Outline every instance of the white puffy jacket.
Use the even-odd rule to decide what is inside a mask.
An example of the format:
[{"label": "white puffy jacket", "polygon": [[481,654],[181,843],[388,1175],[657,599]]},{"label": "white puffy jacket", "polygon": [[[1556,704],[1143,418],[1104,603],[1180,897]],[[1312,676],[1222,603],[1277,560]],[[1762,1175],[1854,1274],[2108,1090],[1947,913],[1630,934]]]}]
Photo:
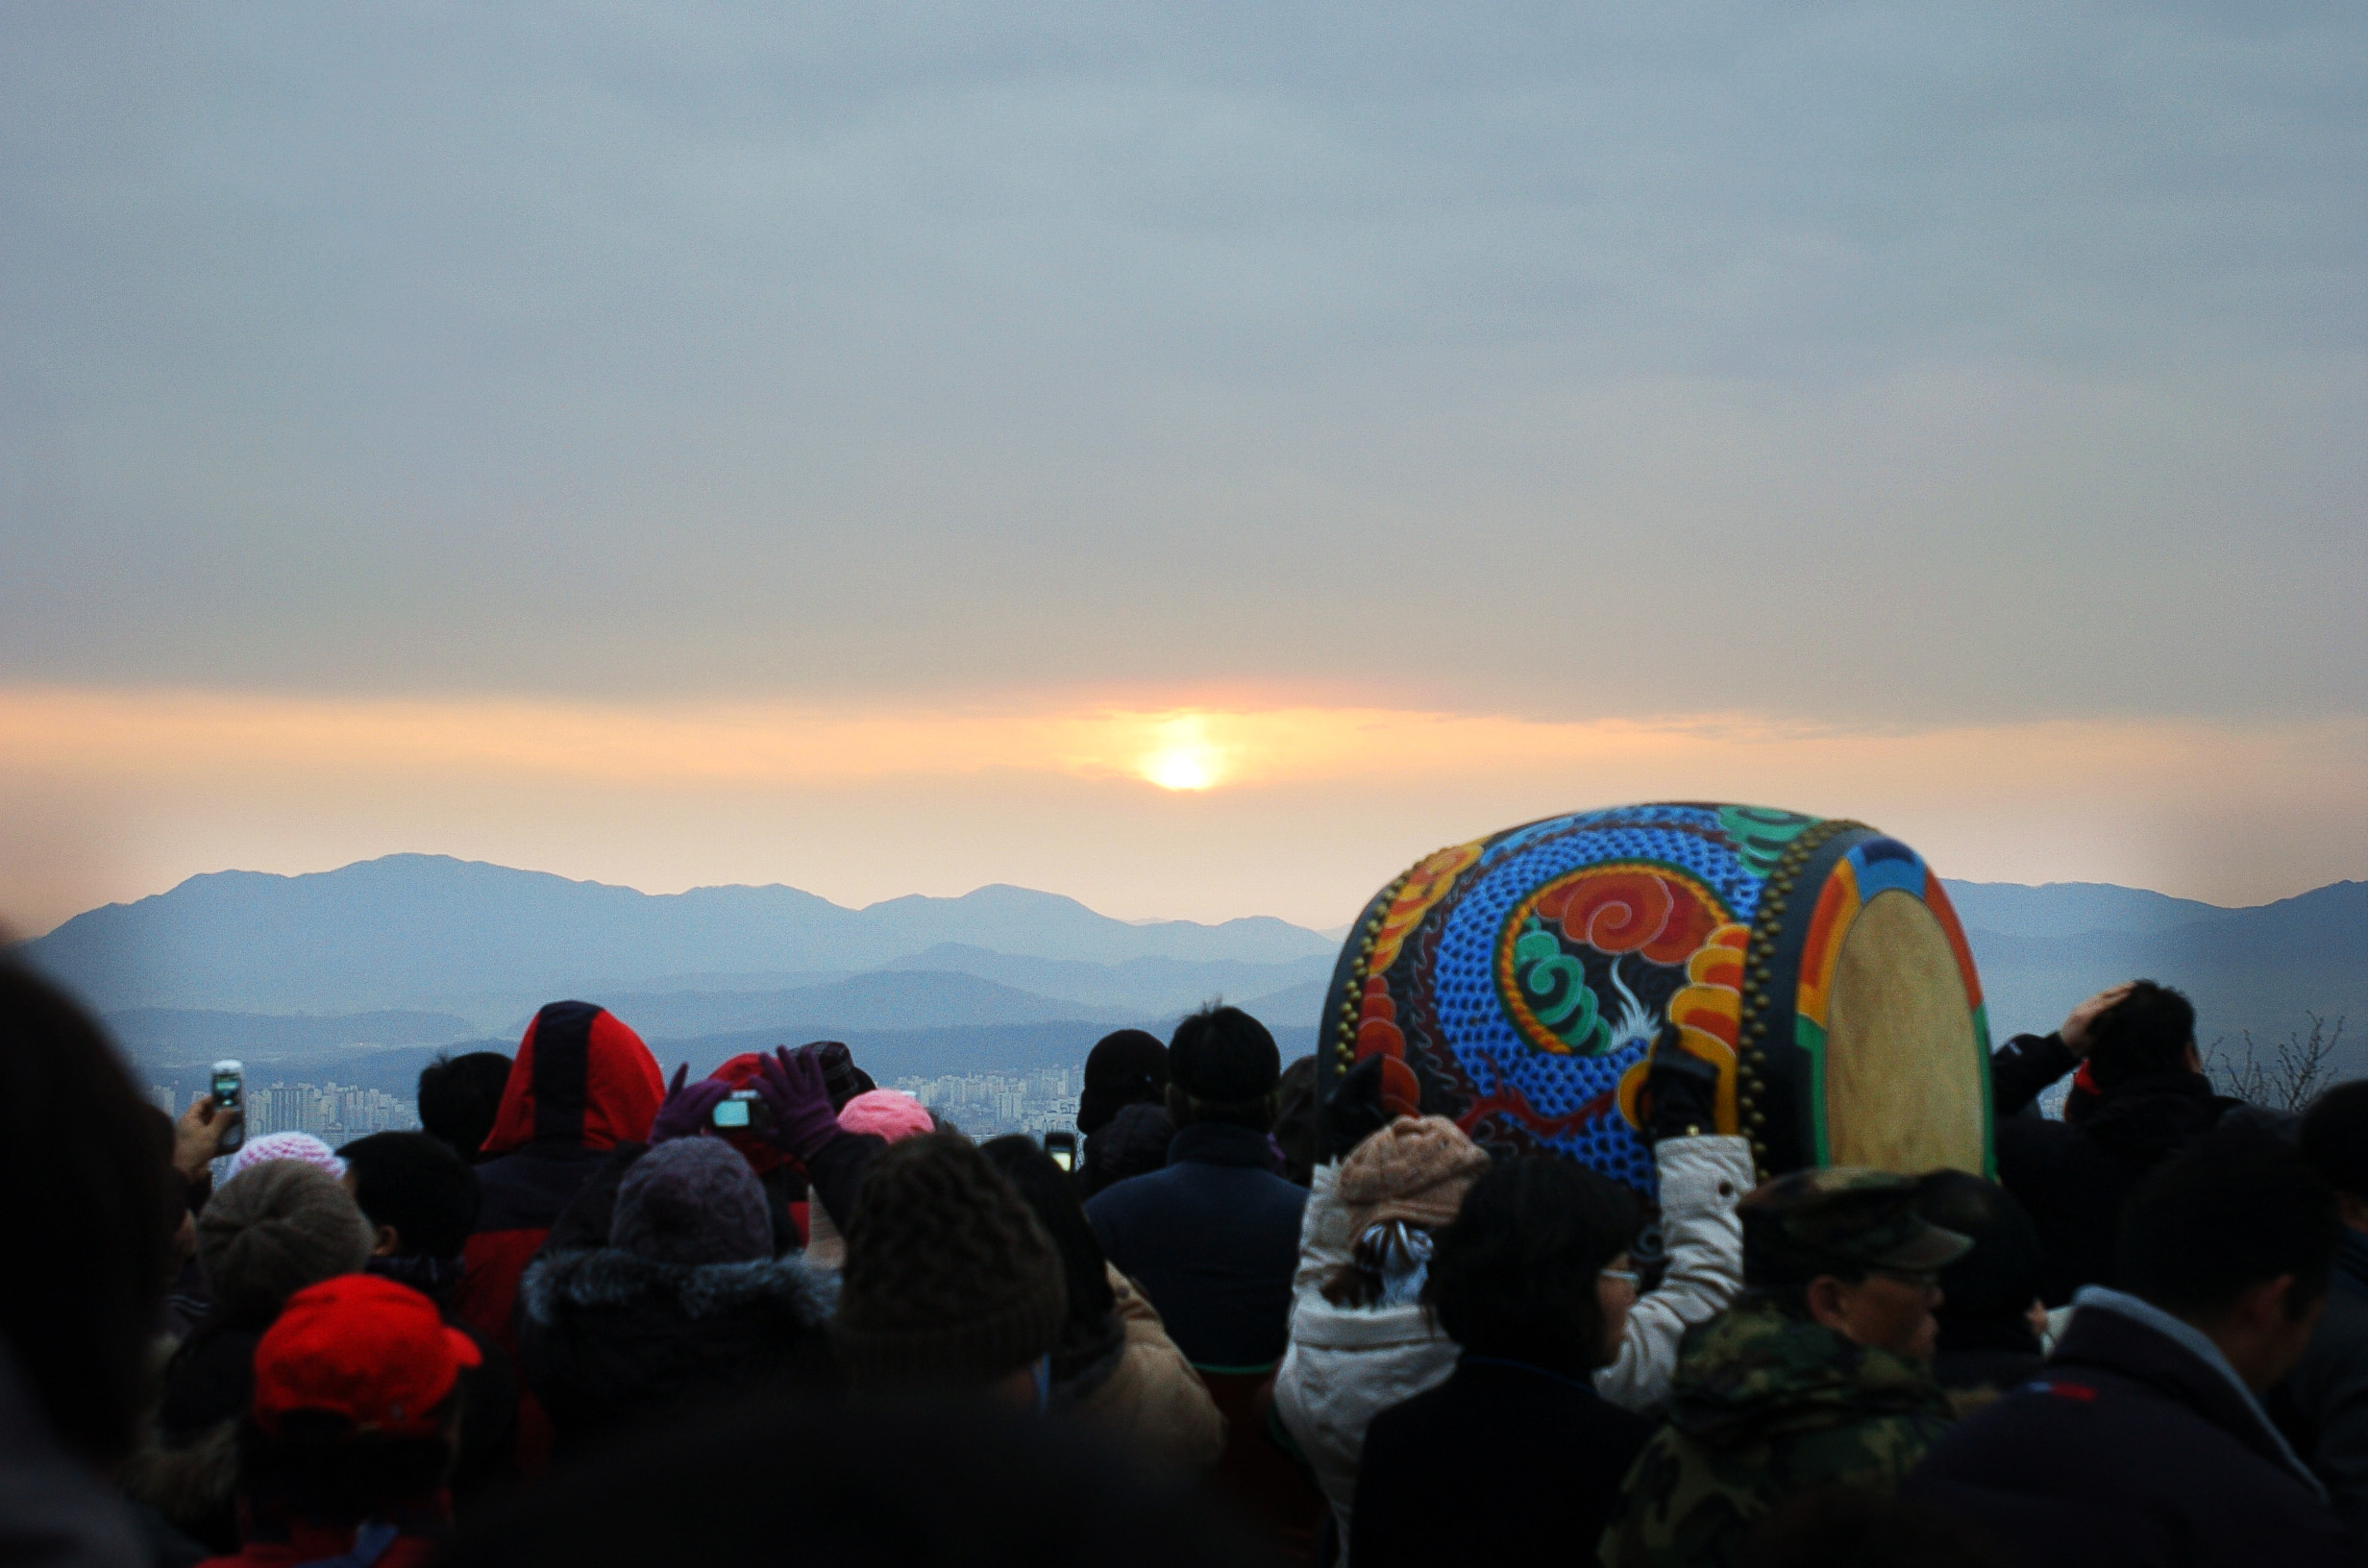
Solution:
[{"label": "white puffy jacket", "polygon": [[[1320,1286],[1348,1259],[1351,1246],[1346,1210],[1334,1193],[1339,1165],[1318,1166],[1303,1221],[1289,1344],[1274,1384],[1274,1405],[1331,1503],[1344,1553],[1364,1434],[1375,1414],[1443,1382],[1452,1372],[1460,1351],[1420,1307],[1342,1308],[1324,1299]],[[1741,1287],[1741,1229],[1735,1206],[1754,1183],[1749,1145],[1741,1137],[1705,1136],[1665,1139],[1656,1149],[1666,1267],[1660,1285],[1634,1304],[1616,1359],[1594,1375],[1597,1391],[1615,1405],[1650,1416],[1667,1398],[1684,1332],[1722,1311]]]}]

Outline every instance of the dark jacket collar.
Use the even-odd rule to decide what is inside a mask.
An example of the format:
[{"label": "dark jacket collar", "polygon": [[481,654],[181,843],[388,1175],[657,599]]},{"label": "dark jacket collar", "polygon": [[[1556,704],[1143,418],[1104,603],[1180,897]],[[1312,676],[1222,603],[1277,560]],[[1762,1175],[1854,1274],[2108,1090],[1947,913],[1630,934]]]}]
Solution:
[{"label": "dark jacket collar", "polygon": [[1469,1381],[1490,1382],[1499,1380],[1535,1380],[1555,1385],[1592,1402],[1601,1399],[1590,1381],[1583,1375],[1576,1376],[1513,1358],[1477,1355],[1468,1351],[1459,1356],[1456,1375]]},{"label": "dark jacket collar", "polygon": [[421,1253],[372,1257],[365,1265],[365,1271],[406,1285],[427,1296],[442,1310],[453,1306],[465,1271],[465,1261],[460,1257],[439,1258]]},{"label": "dark jacket collar", "polygon": [[1187,1163],[1255,1168],[1271,1172],[1276,1169],[1272,1146],[1268,1135],[1239,1126],[1217,1122],[1194,1122],[1180,1129],[1169,1143],[1168,1160],[1171,1165]]},{"label": "dark jacket collar", "polygon": [[2046,1365],[2050,1372],[2094,1367],[2141,1384],[2189,1409],[2273,1463],[2295,1474],[2323,1498],[2324,1486],[2288,1446],[2256,1400],[2200,1332],[2120,1291],[2092,1286],[2081,1291],[2073,1317]]},{"label": "dark jacket collar", "polygon": [[2215,1125],[2226,1112],[2242,1102],[2216,1094],[2207,1076],[2183,1071],[2141,1074],[2103,1090],[2097,1104],[2079,1124],[2080,1130],[2109,1153],[2148,1164],[2167,1156]]}]

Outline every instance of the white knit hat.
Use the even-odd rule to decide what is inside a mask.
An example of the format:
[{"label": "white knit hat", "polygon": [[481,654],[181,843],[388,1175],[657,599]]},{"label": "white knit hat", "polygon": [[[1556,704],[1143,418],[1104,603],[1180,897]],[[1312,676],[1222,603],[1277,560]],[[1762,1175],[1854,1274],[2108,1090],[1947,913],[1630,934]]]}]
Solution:
[{"label": "white knit hat", "polygon": [[341,1180],[347,1171],[346,1163],[324,1142],[310,1134],[291,1131],[272,1133],[248,1141],[233,1156],[228,1174],[231,1178],[257,1164],[279,1160],[295,1160],[317,1167]]}]

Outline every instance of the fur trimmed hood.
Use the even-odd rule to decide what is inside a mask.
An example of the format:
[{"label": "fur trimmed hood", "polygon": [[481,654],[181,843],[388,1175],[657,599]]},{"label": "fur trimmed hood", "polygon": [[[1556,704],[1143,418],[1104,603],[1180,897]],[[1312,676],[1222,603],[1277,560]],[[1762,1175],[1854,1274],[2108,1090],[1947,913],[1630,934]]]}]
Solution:
[{"label": "fur trimmed hood", "polygon": [[768,1385],[798,1393],[828,1394],[838,1385],[826,1330],[838,1296],[836,1278],[795,1258],[695,1265],[658,1262],[613,1247],[557,1253],[539,1260],[525,1272],[519,1293],[520,1369],[549,1414],[562,1449],[652,1419],[697,1401]]},{"label": "fur trimmed hood", "polygon": [[522,1311],[533,1324],[548,1325],[572,1312],[671,1307],[694,1322],[724,1317],[752,1307],[803,1309],[800,1314],[814,1325],[826,1322],[836,1304],[838,1278],[794,1258],[693,1265],[657,1262],[613,1247],[560,1253],[538,1261],[524,1274],[520,1295]]}]

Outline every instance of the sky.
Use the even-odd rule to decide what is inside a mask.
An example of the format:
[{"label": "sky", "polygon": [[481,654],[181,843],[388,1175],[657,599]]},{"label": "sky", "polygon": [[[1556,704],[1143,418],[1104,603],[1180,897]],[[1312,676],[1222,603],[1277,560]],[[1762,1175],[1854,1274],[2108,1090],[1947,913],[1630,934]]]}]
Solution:
[{"label": "sky", "polygon": [[1957,877],[2118,882],[2244,904],[2368,870],[2368,13],[2333,5],[1672,5],[154,6],[33,2],[0,9],[0,919],[23,934],[207,870],[314,870],[394,850],[451,853],[649,888],[780,880],[851,903],[1007,881],[1067,893],[1122,918],[1272,914],[1328,928],[1428,849],[1553,812],[1654,797],[1746,799],[1875,821]]}]

